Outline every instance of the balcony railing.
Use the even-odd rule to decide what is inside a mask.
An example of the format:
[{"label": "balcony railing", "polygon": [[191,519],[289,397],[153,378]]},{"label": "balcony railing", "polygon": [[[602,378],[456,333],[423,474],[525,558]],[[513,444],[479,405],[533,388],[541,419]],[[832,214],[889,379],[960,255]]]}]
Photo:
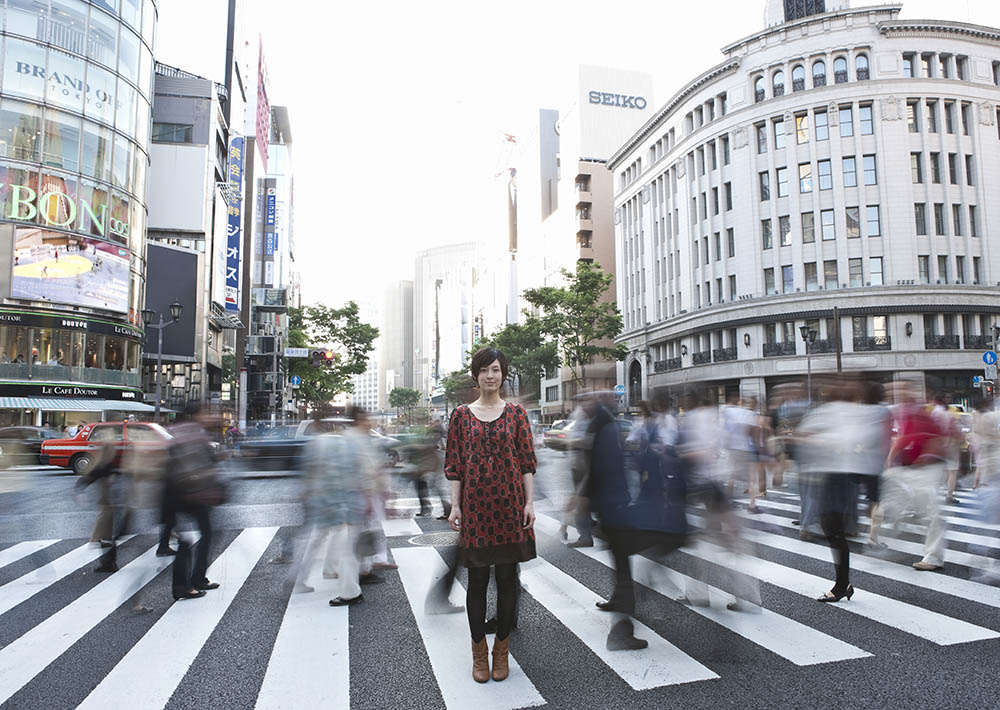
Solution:
[{"label": "balcony railing", "polygon": [[732,347],[715,349],[712,351],[713,359],[716,362],[732,361],[737,359],[737,350],[735,346]]},{"label": "balcony railing", "polygon": [[835,352],[836,348],[836,344],[835,341],[828,339],[817,340],[807,346],[807,352],[810,354],[818,354]]},{"label": "balcony railing", "polygon": [[805,90],[805,79],[794,79],[792,84],[793,88],[793,92],[797,92]]},{"label": "balcony railing", "polygon": [[780,84],[773,87],[773,96],[778,97],[783,96],[785,92],[784,89],[784,85]]},{"label": "balcony railing", "polygon": [[826,74],[821,74],[819,75],[814,75],[813,80],[813,87],[817,88],[826,86]]},{"label": "balcony railing", "polygon": [[960,339],[958,335],[925,335],[925,349],[945,350],[960,349]]},{"label": "balcony railing", "polygon": [[712,355],[711,351],[705,351],[693,353],[692,360],[693,364],[696,365],[710,364],[712,360]]},{"label": "balcony railing", "polygon": [[765,91],[761,89],[755,90],[755,103],[762,102],[766,98]]},{"label": "balcony railing", "polygon": [[859,68],[856,73],[857,77],[857,80],[861,81],[870,79],[870,73],[868,68]]},{"label": "balcony railing", "polygon": [[848,73],[845,69],[844,71],[835,71],[835,84],[848,83]]},{"label": "balcony railing", "polygon": [[679,356],[674,358],[669,358],[665,360],[656,361],[654,364],[654,372],[665,372],[680,369],[682,366],[682,360]]},{"label": "balcony railing", "polygon": [[779,342],[775,343],[764,343],[763,348],[763,357],[772,357],[790,355],[795,355],[796,351],[796,347],[794,342]]},{"label": "balcony railing", "polygon": [[872,336],[870,337],[853,338],[853,350],[856,352],[891,350],[891,338],[888,336]]},{"label": "balcony railing", "polygon": [[987,335],[970,335],[968,334],[964,336],[964,349],[975,349],[979,350],[984,349],[988,349],[992,347],[992,337]]}]

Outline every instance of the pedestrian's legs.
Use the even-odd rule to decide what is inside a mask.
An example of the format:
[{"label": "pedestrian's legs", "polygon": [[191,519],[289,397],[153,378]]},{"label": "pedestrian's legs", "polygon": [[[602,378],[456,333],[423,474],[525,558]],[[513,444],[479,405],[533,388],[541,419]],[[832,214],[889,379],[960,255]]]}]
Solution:
[{"label": "pedestrian's legs", "polygon": [[439,613],[452,607],[449,597],[451,592],[458,566],[458,545],[443,550],[447,567],[446,573],[431,586],[425,601],[425,609],[427,613]]},{"label": "pedestrian's legs", "polygon": [[497,639],[502,640],[508,637],[515,625],[516,618],[517,592],[517,563],[495,565],[495,576],[497,587]]},{"label": "pedestrian's legs", "polygon": [[490,567],[469,567],[468,572],[468,583],[466,599],[466,604],[472,640],[475,644],[482,641],[485,636],[486,599],[490,575]]},{"label": "pedestrian's legs", "polygon": [[357,532],[354,526],[344,524],[334,527],[329,550],[336,557],[339,577],[339,591],[337,595],[344,599],[353,599],[361,594],[359,579],[359,564],[355,550],[355,543],[357,536]]},{"label": "pedestrian's legs", "polygon": [[429,515],[432,511],[432,507],[428,493],[428,485],[423,473],[420,473],[415,480],[415,484],[420,506],[420,511],[419,515],[424,516]]},{"label": "pedestrian's legs", "polygon": [[834,587],[831,591],[835,594],[844,594],[850,585],[849,572],[849,548],[844,527],[844,513],[824,513],[819,519],[833,553],[836,576]]},{"label": "pedestrian's legs", "polygon": [[635,593],[630,564],[630,556],[629,531],[613,528],[608,528],[607,532],[611,546],[615,565],[615,588],[609,603],[619,612],[630,615],[634,614],[635,600]]},{"label": "pedestrian's legs", "polygon": [[196,545],[194,564],[191,576],[192,584],[197,587],[207,582],[208,557],[212,541],[211,509],[207,506],[200,506],[194,510],[194,516],[198,526],[200,537]]},{"label": "pedestrian's legs", "polygon": [[183,534],[178,541],[177,555],[174,558],[172,566],[172,592],[175,597],[187,594],[192,588],[190,576],[191,555],[190,550],[190,545]]}]

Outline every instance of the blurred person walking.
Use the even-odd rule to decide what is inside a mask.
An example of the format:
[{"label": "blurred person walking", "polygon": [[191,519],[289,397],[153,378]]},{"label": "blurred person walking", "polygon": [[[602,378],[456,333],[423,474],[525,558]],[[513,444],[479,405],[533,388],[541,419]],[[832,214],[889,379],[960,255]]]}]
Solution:
[{"label": "blurred person walking", "polygon": [[[518,563],[535,558],[533,490],[536,460],[530,423],[523,407],[505,402],[499,393],[508,376],[508,360],[501,351],[489,347],[478,350],[472,357],[469,371],[479,387],[480,397],[468,405],[461,405],[453,411],[448,429],[444,475],[451,481],[453,503],[449,518],[450,527],[460,533],[460,556],[469,573],[466,603],[472,641],[473,677],[477,682],[502,681],[509,675],[509,638],[514,622]],[[486,599],[491,567],[495,569],[498,629],[492,652],[493,664],[491,674],[485,635]]]},{"label": "blurred person walking", "polygon": [[[978,496],[982,507],[981,517],[984,522],[995,525],[1000,523],[1000,488],[997,484],[1000,473],[1000,412],[994,409],[993,400],[982,400],[977,409],[973,430],[973,435],[976,451],[976,470],[974,486],[979,492]],[[990,550],[987,554],[992,556],[990,563],[972,579],[989,584],[1000,584],[1000,561],[997,557],[997,550]]]},{"label": "blurred person walking", "polygon": [[952,412],[949,407],[949,397],[943,392],[936,392],[930,415],[943,436],[941,441],[946,469],[946,492],[945,503],[955,506],[958,502],[954,495],[957,485],[963,440],[963,435],[960,429],[957,417]]}]

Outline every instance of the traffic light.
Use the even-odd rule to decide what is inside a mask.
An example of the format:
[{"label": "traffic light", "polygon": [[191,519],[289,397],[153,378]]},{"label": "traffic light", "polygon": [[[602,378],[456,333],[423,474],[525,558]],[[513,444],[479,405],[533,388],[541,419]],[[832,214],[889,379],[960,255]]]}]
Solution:
[{"label": "traffic light", "polygon": [[984,381],[983,386],[984,394],[989,397],[992,397],[994,394],[994,383],[989,381]]},{"label": "traffic light", "polygon": [[326,367],[334,362],[339,360],[339,355],[329,349],[311,350],[311,362],[314,367]]}]

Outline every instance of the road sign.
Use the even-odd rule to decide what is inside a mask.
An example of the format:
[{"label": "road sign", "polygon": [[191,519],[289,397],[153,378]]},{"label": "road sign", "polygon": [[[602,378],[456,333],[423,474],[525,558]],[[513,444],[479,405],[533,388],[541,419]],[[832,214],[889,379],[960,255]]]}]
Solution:
[{"label": "road sign", "polygon": [[987,365],[993,365],[997,364],[997,353],[993,351],[985,351],[982,356],[983,362]]},{"label": "road sign", "polygon": [[983,379],[982,377],[977,375],[978,376],[973,376],[972,381],[972,385],[975,389],[981,387]]},{"label": "road sign", "polygon": [[997,381],[997,369],[998,369],[996,364],[991,365],[986,365],[984,368],[984,375],[983,379],[989,381]]},{"label": "road sign", "polygon": [[616,396],[624,396],[626,390],[624,385],[620,384],[617,384],[614,389]]},{"label": "road sign", "polygon": [[302,348],[286,347],[284,351],[284,356],[288,358],[305,358],[309,357],[309,348]]},{"label": "road sign", "polygon": [[298,387],[301,385],[302,379],[299,375],[294,375],[289,378],[290,384],[294,387]]}]

